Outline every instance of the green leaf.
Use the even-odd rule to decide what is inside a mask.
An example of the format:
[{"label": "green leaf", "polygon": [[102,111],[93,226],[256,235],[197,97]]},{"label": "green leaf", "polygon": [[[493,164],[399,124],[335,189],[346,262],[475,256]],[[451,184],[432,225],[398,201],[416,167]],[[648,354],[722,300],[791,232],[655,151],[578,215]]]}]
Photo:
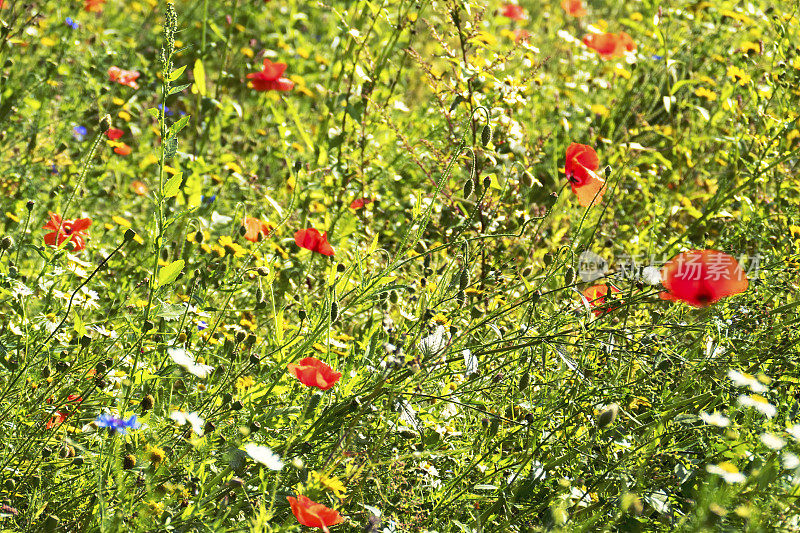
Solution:
[{"label": "green leaf", "polygon": [[168,137],[169,138],[175,137],[188,123],[191,115],[184,115],[175,123],[171,126],[169,130]]},{"label": "green leaf", "polygon": [[174,157],[177,151],[177,137],[172,137],[167,139],[164,143],[164,155],[166,159],[170,159]]},{"label": "green leaf", "polygon": [[172,71],[169,76],[167,81],[171,82],[176,80],[182,75],[186,68],[186,64]]},{"label": "green leaf", "polygon": [[74,330],[78,336],[83,336],[87,334],[87,331],[83,322],[79,314],[76,313],[74,316]]},{"label": "green leaf", "polygon": [[190,87],[191,84],[183,84],[183,85],[172,87],[167,95],[171,95],[180,92],[189,87]]},{"label": "green leaf", "polygon": [[163,197],[166,198],[174,197],[178,194],[182,180],[183,174],[179,172],[172,176],[167,182],[164,186]]},{"label": "green leaf", "polygon": [[184,260],[179,259],[160,269],[158,276],[158,287],[162,287],[170,284],[174,282],[180,274],[185,264]]},{"label": "green leaf", "polygon": [[152,108],[147,109],[147,111],[153,118],[158,120],[160,117],[160,110],[154,107]]},{"label": "green leaf", "polygon": [[193,92],[197,92],[203,97],[207,96],[206,80],[203,62],[198,58],[195,62],[193,72],[194,79],[195,83],[193,88]]}]

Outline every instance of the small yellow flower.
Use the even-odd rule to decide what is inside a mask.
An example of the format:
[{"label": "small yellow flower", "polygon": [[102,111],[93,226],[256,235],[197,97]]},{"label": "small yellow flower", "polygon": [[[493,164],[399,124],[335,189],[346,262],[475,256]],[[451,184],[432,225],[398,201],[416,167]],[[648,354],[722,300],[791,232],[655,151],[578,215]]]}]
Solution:
[{"label": "small yellow flower", "polygon": [[239,389],[245,390],[251,387],[255,384],[255,379],[251,376],[240,376],[236,381],[236,387]]},{"label": "small yellow flower", "polygon": [[248,253],[246,249],[240,245],[234,242],[230,236],[223,236],[219,238],[219,244],[223,249],[223,256],[225,252],[226,252],[236,257],[240,257],[244,256]]},{"label": "small yellow flower", "polygon": [[315,481],[327,489],[334,493],[337,498],[342,499],[346,496],[346,489],[342,482],[336,477],[329,477],[316,471],[312,471],[311,474]]},{"label": "small yellow flower", "polygon": [[717,97],[716,93],[704,87],[699,87],[701,88],[696,89],[695,94],[696,96],[705,98],[709,101],[716,101]]},{"label": "small yellow flower", "polygon": [[727,76],[737,83],[742,86],[746,86],[750,82],[751,78],[747,73],[737,66],[732,65],[727,68]]}]

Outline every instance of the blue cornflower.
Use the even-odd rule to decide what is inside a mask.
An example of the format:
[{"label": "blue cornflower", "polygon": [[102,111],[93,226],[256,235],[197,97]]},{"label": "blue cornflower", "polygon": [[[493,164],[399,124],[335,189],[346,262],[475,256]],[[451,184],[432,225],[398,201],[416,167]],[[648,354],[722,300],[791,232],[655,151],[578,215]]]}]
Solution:
[{"label": "blue cornflower", "polygon": [[658,61],[662,60],[664,57],[660,55],[653,55],[652,58],[653,60]]},{"label": "blue cornflower", "polygon": [[50,169],[52,174],[59,174],[59,172],[58,168],[55,163],[51,165],[51,169]]},{"label": "blue cornflower", "polygon": [[201,203],[206,204],[210,204],[214,202],[216,198],[216,195],[210,196],[212,197],[207,197],[203,195],[201,195]]},{"label": "blue cornflower", "polygon": [[201,320],[197,322],[198,331],[201,331],[207,328],[208,326],[207,322],[202,320]]},{"label": "blue cornflower", "polygon": [[70,26],[71,28],[76,29],[79,27],[79,23],[70,17],[67,17],[65,20],[66,25]]},{"label": "blue cornflower", "polygon": [[87,133],[87,129],[83,126],[75,126],[73,129],[73,136],[76,140],[81,141],[82,141]]},{"label": "blue cornflower", "polygon": [[162,104],[158,104],[157,108],[160,110],[161,110],[163,106],[164,112],[164,114],[167,116],[172,116],[174,113],[168,107],[164,107]]},{"label": "blue cornflower", "polygon": [[127,420],[119,418],[107,413],[103,413],[96,418],[95,422],[98,427],[106,427],[112,434],[117,432],[124,435],[128,429],[137,429],[141,427],[141,425],[137,420],[136,415],[131,415]]}]

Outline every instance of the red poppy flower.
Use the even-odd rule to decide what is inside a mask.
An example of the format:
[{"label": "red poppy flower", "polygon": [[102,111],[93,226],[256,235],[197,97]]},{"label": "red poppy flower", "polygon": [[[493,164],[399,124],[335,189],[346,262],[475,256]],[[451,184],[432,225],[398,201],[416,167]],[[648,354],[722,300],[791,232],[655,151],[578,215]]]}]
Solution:
[{"label": "red poppy flower", "polygon": [[513,20],[521,21],[526,19],[526,15],[524,10],[521,6],[513,4],[507,4],[501,7],[501,11],[500,14]]},{"label": "red poppy flower", "polygon": [[625,51],[631,51],[636,49],[636,46],[629,34],[625,32],[621,32],[618,34],[611,33],[595,34],[587,34],[582,41],[586,46],[594,50],[598,53],[605,59],[609,59],[622,56]]},{"label": "red poppy flower", "polygon": [[568,15],[576,17],[581,17],[587,14],[583,6],[581,0],[564,0],[561,2],[561,6]]},{"label": "red poppy flower", "polygon": [[44,236],[44,243],[51,246],[59,246],[65,241],[69,240],[75,252],[85,249],[85,242],[84,238],[88,236],[86,230],[90,227],[92,223],[91,219],[62,220],[58,214],[49,212],[50,220],[42,228],[53,231]]},{"label": "red poppy flower", "polygon": [[320,234],[318,230],[311,228],[307,229],[299,230],[295,233],[295,241],[298,246],[327,256],[334,256],[334,250],[327,240],[327,232]]},{"label": "red poppy flower", "polygon": [[659,294],[662,299],[684,302],[695,307],[706,307],[723,298],[745,292],[749,285],[749,280],[734,257],[716,250],[691,250],[679,254],[666,263],[661,270],[662,282],[667,291]]},{"label": "red poppy flower", "polygon": [[253,89],[260,91],[276,90],[281,91],[289,91],[294,87],[294,83],[290,80],[281,76],[288,66],[284,63],[272,63],[270,59],[264,57],[263,66],[263,70],[259,72],[248,74],[247,78],[251,80]]},{"label": "red poppy flower", "polygon": [[117,144],[114,149],[115,153],[122,156],[126,156],[130,154],[132,150],[130,146],[124,143],[117,143]]},{"label": "red poppy flower", "polygon": [[103,4],[104,4],[106,0],[85,0],[84,10],[88,12],[101,12],[103,8]]},{"label": "red poppy flower", "polygon": [[0,0],[0,9],[6,9],[10,6],[5,5],[5,0]]},{"label": "red poppy flower", "polygon": [[322,390],[327,390],[334,386],[340,378],[342,374],[338,372],[334,372],[332,368],[323,362],[313,357],[307,357],[302,359],[296,364],[288,364],[287,368],[291,374],[297,378],[301,383],[309,387],[316,387]]},{"label": "red poppy flower", "polygon": [[109,140],[116,140],[120,138],[124,135],[124,131],[120,129],[114,128],[110,128],[110,129],[105,132],[107,133],[105,133]]},{"label": "red poppy flower", "polygon": [[352,201],[349,207],[356,210],[360,209],[373,202],[373,199],[369,198],[357,198]]},{"label": "red poppy flower", "polygon": [[119,83],[123,85],[128,86],[134,89],[138,89],[139,87],[136,81],[141,74],[137,71],[120,69],[119,67],[113,66],[108,69],[108,75],[110,81]]},{"label": "red poppy flower", "polygon": [[246,229],[246,233],[244,234],[244,238],[252,242],[258,242],[263,237],[268,237],[272,230],[272,227],[267,223],[256,218],[248,217],[245,216],[243,220],[243,225]]},{"label": "red poppy flower", "polygon": [[612,294],[621,292],[617,288],[606,284],[601,284],[589,287],[584,290],[583,295],[588,301],[595,316],[601,316],[617,308],[606,308],[605,305],[610,287]]},{"label": "red poppy flower", "polygon": [[572,142],[568,147],[566,153],[565,171],[573,192],[577,195],[579,203],[584,207],[589,207],[600,202],[604,193],[605,181],[595,174],[599,167],[599,159],[594,149],[590,146]]},{"label": "red poppy flower", "polygon": [[140,196],[146,195],[149,190],[147,186],[142,182],[137,180],[131,183],[130,186],[131,190],[136,194]]},{"label": "red poppy flower", "polygon": [[344,521],[343,517],[336,511],[327,507],[322,504],[317,503],[302,495],[298,495],[297,498],[291,497],[287,497],[293,514],[301,525],[322,529],[326,533],[329,531],[328,526],[339,524]]},{"label": "red poppy flower", "polygon": [[46,429],[50,429],[54,426],[61,424],[70,416],[71,412],[58,410],[56,413],[49,418],[46,424]]}]

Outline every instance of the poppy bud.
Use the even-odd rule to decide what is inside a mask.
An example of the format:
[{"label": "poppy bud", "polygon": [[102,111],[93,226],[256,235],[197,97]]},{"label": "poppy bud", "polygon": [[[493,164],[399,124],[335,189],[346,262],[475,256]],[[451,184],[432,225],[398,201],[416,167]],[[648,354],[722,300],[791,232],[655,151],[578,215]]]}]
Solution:
[{"label": "poppy bud", "polygon": [[532,293],[531,292],[530,303],[532,306],[536,304],[539,300],[541,297],[541,290],[537,290]]},{"label": "poppy bud", "polygon": [[34,206],[34,201],[30,200],[29,199],[26,203],[26,209],[30,212],[31,212]]},{"label": "poppy bud", "polygon": [[69,456],[69,451],[68,446],[64,445],[59,450],[59,457],[63,459],[64,458],[68,458]]},{"label": "poppy bud", "polygon": [[98,362],[95,367],[96,373],[96,374],[100,375],[105,374],[106,370],[107,372],[107,367],[104,362]]},{"label": "poppy bud", "polygon": [[255,345],[256,341],[256,336],[251,333],[247,337],[244,341],[244,344],[246,348],[251,348]]},{"label": "poppy bud", "polygon": [[521,276],[525,278],[527,278],[532,272],[532,268],[528,266],[529,267],[525,267],[521,273]]},{"label": "poppy bud", "polygon": [[264,300],[264,296],[263,291],[260,286],[259,288],[258,286],[255,293],[255,297],[257,302],[260,303]]},{"label": "poppy bud", "polygon": [[9,277],[15,280],[18,276],[19,271],[18,270],[16,266],[10,264],[9,269]]},{"label": "poppy bud", "polygon": [[231,405],[231,410],[236,411],[238,411],[242,409],[243,407],[243,405],[241,401],[237,400]]},{"label": "poppy bud", "polygon": [[79,457],[74,458],[71,464],[74,466],[79,466],[77,467],[83,466],[83,465],[85,461],[84,457]]},{"label": "poppy bud", "polygon": [[154,404],[154,397],[148,394],[141,400],[140,405],[142,414],[146,413],[153,408]]},{"label": "poppy bud", "polygon": [[142,328],[143,332],[151,331],[154,327],[153,321],[147,320],[144,323]]},{"label": "poppy bud", "polygon": [[33,475],[30,479],[30,483],[33,488],[37,488],[40,486],[41,482],[41,477],[38,475]]},{"label": "poppy bud", "polygon": [[481,143],[485,148],[492,140],[492,129],[490,125],[486,124],[483,128],[481,132]]},{"label": "poppy bud", "polygon": [[389,299],[391,303],[396,304],[397,304],[399,300],[399,296],[395,290],[391,290],[389,294]]},{"label": "poppy bud", "polygon": [[611,175],[612,171],[612,167],[609,165],[607,165],[604,170],[604,172],[607,180]]},{"label": "poppy bud", "polygon": [[494,437],[497,433],[499,428],[499,423],[500,421],[498,417],[493,417],[490,423],[489,432],[488,430],[489,435],[489,439],[490,438]]},{"label": "poppy bud", "polygon": [[342,263],[338,263],[336,268],[338,273],[341,273],[345,271],[346,269],[345,265]]},{"label": "poppy bud", "polygon": [[246,333],[242,331],[238,331],[235,335],[235,340],[237,344],[238,344],[244,341],[246,337]]},{"label": "poppy bud", "polygon": [[42,375],[45,379],[50,377],[51,375],[51,370],[49,366],[47,365],[43,368],[42,373]]},{"label": "poppy bud", "polygon": [[483,187],[484,189],[488,189],[490,187],[491,183],[491,178],[488,176],[483,179]]},{"label": "poppy bud", "polygon": [[529,372],[525,371],[521,376],[518,384],[518,388],[520,391],[524,391],[528,387],[529,383]]},{"label": "poppy bud", "polygon": [[202,231],[198,229],[194,236],[194,239],[197,244],[202,244],[202,243],[204,239],[204,235]]},{"label": "poppy bud", "polygon": [[0,250],[5,251],[9,250],[13,247],[14,243],[14,241],[12,237],[8,236],[4,236],[0,242]]},{"label": "poppy bud", "polygon": [[545,202],[545,206],[549,208],[553,206],[556,202],[558,198],[558,194],[554,192],[548,196],[548,197]]},{"label": "poppy bud", "polygon": [[127,454],[123,459],[123,469],[128,470],[129,470],[135,467],[136,463],[136,457],[131,454]]},{"label": "poppy bud", "polygon": [[533,186],[534,180],[532,173],[528,170],[525,170],[521,175],[520,180],[521,182],[524,186],[529,188]]},{"label": "poppy bud", "polygon": [[82,335],[79,341],[80,346],[85,349],[86,348],[90,345],[91,339],[88,335]]},{"label": "poppy bud", "polygon": [[543,261],[546,266],[550,266],[553,262],[553,256],[550,252],[546,252],[543,257]]},{"label": "poppy bud", "polygon": [[598,418],[598,427],[603,428],[609,425],[614,422],[616,418],[618,413],[618,409],[617,405],[613,405],[601,412]]},{"label": "poppy bud", "polygon": [[108,131],[111,127],[111,117],[109,114],[105,114],[100,120],[99,123],[100,129],[102,133],[104,133]]},{"label": "poppy bud", "polygon": [[215,424],[211,421],[207,421],[204,426],[204,433],[213,433],[216,428]]},{"label": "poppy bud", "polygon": [[564,276],[565,284],[568,286],[572,285],[575,279],[575,269],[571,266],[566,269]]},{"label": "poppy bud", "polygon": [[463,195],[465,199],[468,199],[471,195],[473,191],[474,187],[473,180],[469,179],[465,181],[463,188]]},{"label": "poppy bud", "polygon": [[44,533],[55,533],[59,530],[61,522],[57,516],[53,515],[49,515],[45,518],[44,525]]},{"label": "poppy bud", "polygon": [[260,364],[260,360],[258,356],[254,354],[251,354],[249,358],[249,362],[251,366],[255,366],[256,367]]},{"label": "poppy bud", "polygon": [[298,312],[298,317],[302,323],[307,317],[307,313],[304,309],[300,309]]},{"label": "poppy bud", "polygon": [[339,316],[339,307],[338,302],[334,301],[331,304],[330,314],[331,320],[332,323],[337,321],[337,320]]},{"label": "poppy bud", "polygon": [[462,271],[459,278],[459,289],[462,291],[466,289],[469,284],[470,278],[468,269],[464,268]]}]

